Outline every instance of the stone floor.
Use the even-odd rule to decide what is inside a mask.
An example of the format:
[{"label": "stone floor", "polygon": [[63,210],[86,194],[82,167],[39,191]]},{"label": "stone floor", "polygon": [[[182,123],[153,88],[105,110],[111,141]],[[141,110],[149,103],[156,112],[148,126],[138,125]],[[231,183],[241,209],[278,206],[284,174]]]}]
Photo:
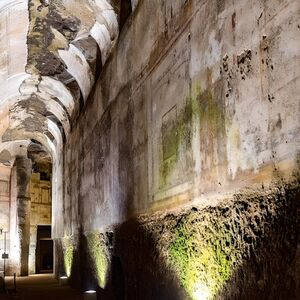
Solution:
[{"label": "stone floor", "polygon": [[[59,299],[68,300],[80,300],[84,299],[82,295],[78,291],[74,290],[67,286],[60,286],[58,281],[54,278],[52,274],[44,274],[40,275],[34,275],[27,277],[22,277],[17,278],[17,293],[15,294],[11,292],[7,295],[0,293],[0,299],[9,299],[32,300],[61,300]],[[6,285],[9,291],[13,286],[13,279],[9,276],[6,280]]]}]

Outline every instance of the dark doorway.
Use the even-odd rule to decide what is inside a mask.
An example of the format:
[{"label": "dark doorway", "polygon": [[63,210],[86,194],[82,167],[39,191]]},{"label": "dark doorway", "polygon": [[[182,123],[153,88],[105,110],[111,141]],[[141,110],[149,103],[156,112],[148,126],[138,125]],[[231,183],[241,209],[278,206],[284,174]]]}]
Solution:
[{"label": "dark doorway", "polygon": [[37,231],[37,237],[36,258],[36,273],[52,273],[53,271],[53,242],[51,238],[51,226],[38,226]]},{"label": "dark doorway", "polygon": [[113,256],[112,259],[112,283],[115,296],[115,299],[118,300],[124,300],[125,298],[125,285],[124,274],[122,265],[121,260],[119,257]]}]

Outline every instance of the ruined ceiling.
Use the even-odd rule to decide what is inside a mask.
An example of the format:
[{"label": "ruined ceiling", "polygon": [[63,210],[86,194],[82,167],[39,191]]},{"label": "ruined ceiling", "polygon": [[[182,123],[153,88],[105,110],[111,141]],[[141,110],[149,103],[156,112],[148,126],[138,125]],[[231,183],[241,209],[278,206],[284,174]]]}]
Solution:
[{"label": "ruined ceiling", "polygon": [[30,141],[35,140],[42,144],[54,158],[61,149],[64,141],[88,97],[100,69],[105,63],[118,35],[118,21],[119,1],[99,0],[0,0],[0,130],[2,158],[4,162],[9,160],[9,155],[13,156],[20,152],[22,147],[28,147]]}]

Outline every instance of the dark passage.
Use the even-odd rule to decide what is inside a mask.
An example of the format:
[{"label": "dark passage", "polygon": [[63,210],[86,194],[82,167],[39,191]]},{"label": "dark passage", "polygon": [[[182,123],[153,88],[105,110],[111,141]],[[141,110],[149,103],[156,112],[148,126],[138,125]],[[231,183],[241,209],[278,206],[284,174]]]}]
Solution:
[{"label": "dark passage", "polygon": [[53,271],[53,242],[51,239],[51,226],[38,226],[37,235],[36,261],[36,273],[52,273]]},{"label": "dark passage", "polygon": [[121,261],[119,257],[113,256],[112,263],[112,282],[114,290],[115,299],[118,300],[124,300],[125,298],[125,290],[124,275],[122,266]]}]

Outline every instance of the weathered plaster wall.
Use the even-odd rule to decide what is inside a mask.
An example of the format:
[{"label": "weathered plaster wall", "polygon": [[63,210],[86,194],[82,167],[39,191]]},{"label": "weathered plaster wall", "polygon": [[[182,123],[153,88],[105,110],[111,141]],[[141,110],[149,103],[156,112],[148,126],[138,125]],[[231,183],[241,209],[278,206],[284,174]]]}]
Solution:
[{"label": "weathered plaster wall", "polygon": [[204,1],[171,1],[156,2],[142,1],[124,29],[109,62],[103,72],[82,114],[72,132],[65,148],[65,179],[64,204],[66,233],[71,234],[82,220],[84,230],[103,228],[122,221],[132,214],[194,201],[205,204],[205,199],[218,197],[252,183],[267,184],[273,177],[273,171],[277,169],[289,177],[299,148],[299,48],[299,3],[295,1],[240,1],[236,2]]},{"label": "weathered plaster wall", "polygon": [[18,241],[16,247],[19,249],[20,257],[17,274],[23,276],[28,276],[29,272],[29,258],[30,236],[30,219],[31,207],[30,188],[30,184],[32,169],[32,161],[26,157],[22,157],[18,156],[15,161],[16,173],[16,181],[17,185],[15,187],[17,191],[16,195],[17,211],[17,216],[16,220],[18,236]]},{"label": "weathered plaster wall", "polygon": [[[251,187],[255,199],[269,199],[265,193],[283,181],[287,184],[293,180],[299,185],[298,177],[292,178],[298,168],[296,163],[300,148],[299,96],[300,92],[300,39],[300,4],[297,0],[239,1],[145,1],[140,1],[121,33],[115,48],[67,141],[64,151],[64,189],[63,214],[55,224],[63,234],[56,244],[58,253],[63,253],[68,275],[72,274],[72,263],[74,259],[73,278],[79,277],[80,271],[76,267],[85,269],[80,258],[88,247],[88,236],[95,231],[106,234],[130,218],[145,213],[179,210],[186,206],[195,206],[200,211],[217,207],[210,218],[213,223],[219,221],[218,208],[225,199],[230,199],[230,210],[235,208],[235,195],[242,189]],[[144,259],[138,256],[135,267],[128,267],[127,273],[143,274]],[[95,259],[100,261],[102,271],[107,262],[104,255]],[[76,243],[79,234],[86,236],[87,242]],[[299,205],[299,193],[292,196],[295,206]],[[262,267],[264,276],[268,276],[274,270]],[[127,241],[117,241],[114,247],[124,247]],[[276,193],[271,193],[270,203],[277,202]],[[256,207],[245,222],[251,224]],[[158,270],[148,271],[159,281]],[[274,243],[283,242],[290,244],[289,240],[275,238]],[[251,264],[252,256],[247,254],[244,259]],[[268,264],[272,262],[262,254],[261,259]],[[237,226],[247,226],[237,217]],[[251,204],[252,198],[247,196],[244,201]],[[280,256],[281,250],[274,253],[274,259]],[[63,273],[63,265],[57,265],[58,269]],[[100,280],[97,284],[103,288],[105,284]],[[87,276],[82,284],[92,280]],[[131,299],[139,299],[140,295],[136,295]],[[294,230],[288,226],[286,232]],[[138,284],[132,283],[131,290]],[[62,262],[62,255],[56,258]],[[264,223],[257,226],[263,229]],[[95,261],[89,264],[95,267]]]},{"label": "weathered plaster wall", "polygon": [[299,198],[299,180],[292,183],[276,183],[269,189],[248,189],[241,192],[217,205],[200,209],[194,207],[177,212],[146,215],[128,221],[116,227],[113,231],[104,232],[95,231],[75,236],[70,239],[64,238],[62,245],[56,243],[58,253],[63,254],[71,276],[70,280],[77,288],[81,285],[82,289],[97,289],[100,299],[202,299],[298,299],[300,288],[299,284],[300,264],[299,241],[299,215],[300,211]]}]

